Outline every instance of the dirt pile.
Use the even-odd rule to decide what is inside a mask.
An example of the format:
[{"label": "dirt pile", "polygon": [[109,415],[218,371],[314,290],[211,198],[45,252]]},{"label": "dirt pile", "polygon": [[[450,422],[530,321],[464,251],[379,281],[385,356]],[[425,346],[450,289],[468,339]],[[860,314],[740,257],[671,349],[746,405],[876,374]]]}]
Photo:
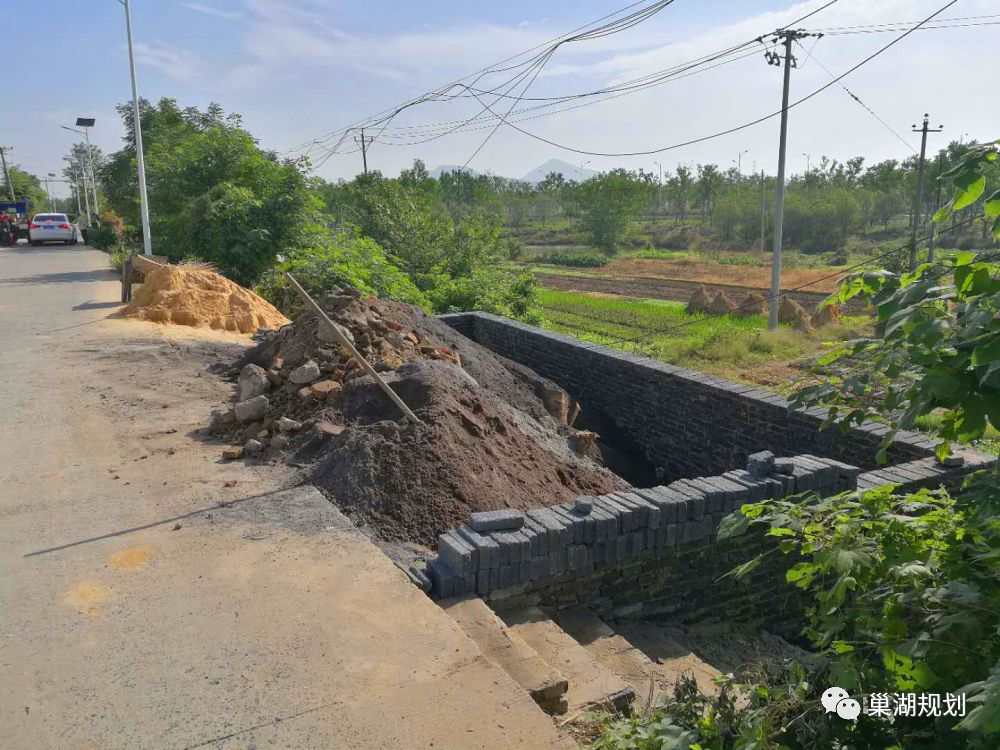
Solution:
[{"label": "dirt pile", "polygon": [[276,308],[255,294],[209,269],[197,266],[171,266],[167,265],[146,273],[144,283],[134,294],[131,303],[123,309],[122,316],[157,322],[225,330],[244,333],[253,333],[259,328],[272,328],[286,324],[287,320]]},{"label": "dirt pile", "polygon": [[561,388],[526,368],[502,358],[409,305],[363,298],[354,291],[339,291],[326,296],[320,305],[423,423],[408,423],[398,408],[349,355],[313,312],[304,313],[293,324],[271,332],[233,368],[239,373],[234,410],[218,416],[213,429],[239,444],[228,449],[228,457],[259,453],[272,458],[289,452],[296,461],[311,465],[312,481],[324,490],[356,521],[385,539],[432,544],[439,532],[465,522],[472,511],[507,508],[528,509],[567,501],[579,494],[608,492],[628,485],[593,460],[601,455],[594,447],[582,457],[575,430],[565,424],[569,400]]}]

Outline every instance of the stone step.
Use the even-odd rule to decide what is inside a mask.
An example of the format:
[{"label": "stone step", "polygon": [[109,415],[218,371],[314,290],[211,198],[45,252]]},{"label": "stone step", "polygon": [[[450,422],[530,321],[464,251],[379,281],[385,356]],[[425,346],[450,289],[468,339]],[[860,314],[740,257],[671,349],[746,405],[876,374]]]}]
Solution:
[{"label": "stone step", "polygon": [[464,595],[439,602],[442,607],[477,645],[487,660],[500,667],[525,689],[542,709],[551,714],[561,714],[567,711],[566,693],[568,686],[567,678],[554,669],[532,648],[520,637],[511,631],[501,619],[480,598],[470,595]]},{"label": "stone step", "polygon": [[627,713],[635,697],[635,692],[632,686],[593,657],[589,651],[564,630],[544,612],[536,607],[526,607],[499,613],[512,632],[524,640],[548,664],[567,678],[569,685],[565,698],[570,712],[575,713],[595,705]]}]

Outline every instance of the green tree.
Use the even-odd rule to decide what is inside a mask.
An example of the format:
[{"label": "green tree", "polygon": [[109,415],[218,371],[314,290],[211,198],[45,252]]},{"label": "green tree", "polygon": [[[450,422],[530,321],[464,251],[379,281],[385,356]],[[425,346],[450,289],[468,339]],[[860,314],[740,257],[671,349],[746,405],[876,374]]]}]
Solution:
[{"label": "green tree", "polygon": [[[151,226],[155,250],[173,259],[195,257],[215,263],[222,272],[243,284],[252,285],[277,257],[300,246],[304,228],[315,219],[319,203],[312,195],[300,163],[280,160],[272,153],[261,150],[252,136],[243,129],[238,115],[226,115],[217,104],[202,112],[194,108],[180,109],[173,100],[163,99],[155,108],[143,102],[143,132],[146,149],[146,170],[151,209]],[[126,147],[111,156],[101,174],[107,197],[115,211],[134,228],[138,223],[138,212],[131,108],[122,104],[119,108],[126,125]]]},{"label": "green tree", "polygon": [[[828,303],[843,302],[858,296],[876,307],[879,336],[851,341],[821,358],[818,369],[819,381],[798,390],[792,402],[795,407],[820,407],[828,410],[828,423],[846,425],[868,421],[885,422],[891,429],[883,440],[882,455],[898,430],[915,426],[918,419],[935,412],[942,418],[936,432],[944,439],[937,452],[947,456],[953,441],[965,443],[980,438],[989,423],[1000,429],[1000,267],[995,255],[961,252],[934,263],[925,263],[911,273],[897,274],[886,271],[868,271],[850,276]],[[954,197],[934,218],[943,222],[949,215],[979,205],[995,239],[1000,239],[1000,189],[986,195],[986,173],[997,163],[999,143],[975,149],[945,176],[954,184]]]},{"label": "green tree", "polygon": [[[25,171],[14,165],[8,165],[8,172],[10,183],[15,195],[19,199],[27,198],[28,202],[28,208],[29,214],[48,211],[48,204],[46,191],[38,177]],[[0,200],[9,201],[9,193],[5,184]]]},{"label": "green tree", "polygon": [[590,242],[609,255],[614,253],[619,245],[628,240],[638,228],[638,219],[648,202],[648,188],[631,173],[623,169],[615,169],[579,184],[575,191],[575,201]]}]

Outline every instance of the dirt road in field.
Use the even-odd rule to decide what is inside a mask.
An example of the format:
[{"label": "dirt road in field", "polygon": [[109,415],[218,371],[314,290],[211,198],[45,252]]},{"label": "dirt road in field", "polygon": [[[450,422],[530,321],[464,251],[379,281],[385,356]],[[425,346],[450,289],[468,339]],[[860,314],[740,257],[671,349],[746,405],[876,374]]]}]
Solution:
[{"label": "dirt road in field", "polygon": [[258,497],[298,481],[289,468],[220,462],[220,446],[204,442],[197,431],[233,388],[205,372],[208,364],[234,355],[249,343],[245,337],[107,318],[118,306],[119,286],[102,253],[81,247],[31,248],[23,245],[0,250],[0,675],[0,747],[13,750],[96,748],[553,748],[561,742],[551,722],[506,675],[487,662],[463,633],[365,538],[345,530],[328,503],[306,494]]}]

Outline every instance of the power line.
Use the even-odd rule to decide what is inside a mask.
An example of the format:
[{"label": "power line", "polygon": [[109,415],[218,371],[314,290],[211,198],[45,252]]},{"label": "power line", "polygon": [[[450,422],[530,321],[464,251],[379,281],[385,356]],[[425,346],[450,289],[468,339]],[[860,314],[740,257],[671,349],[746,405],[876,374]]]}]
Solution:
[{"label": "power line", "polygon": [[[870,114],[893,135],[909,149],[916,154],[916,149],[901,135],[894,129],[852,91],[843,83],[838,81],[840,86],[853,100]],[[815,42],[813,46],[806,54],[811,59],[834,80],[836,77],[815,55],[813,50],[815,46]]]},{"label": "power line", "polygon": [[[743,130],[771,119],[781,114],[781,109],[743,124],[707,135],[659,148],[638,151],[622,152],[599,152],[576,148],[552,140],[526,130],[513,123],[505,122],[511,128],[527,136],[544,143],[576,154],[606,157],[620,157],[647,156],[707,141]],[[834,79],[811,93],[790,104],[789,109],[797,106],[813,98],[888,50],[948,8],[959,1],[951,0],[938,10]],[[484,103],[477,97],[482,105]]]},{"label": "power line", "polygon": [[[476,81],[488,73],[499,72],[533,64],[545,53],[536,56],[523,63],[504,69],[496,66],[523,56],[536,49],[558,46],[567,42],[572,35],[581,29],[586,29],[600,22],[633,8],[641,3],[634,3],[626,7],[583,26],[567,34],[540,45],[462,78],[448,85],[410,100],[397,107],[372,115],[341,130],[330,131],[327,135],[311,141],[306,141],[282,153],[290,153],[308,145],[310,153],[313,145],[321,145],[342,132],[340,140],[333,148],[338,149],[349,131],[361,124],[368,126],[384,123],[385,125],[406,108],[429,101],[441,101],[456,98],[455,96],[445,96],[449,90],[455,87],[470,87],[462,82],[474,77]],[[636,25],[664,7],[674,0],[663,0],[604,27],[598,27],[578,36],[582,38],[598,38]],[[797,24],[835,4],[839,0],[830,1],[791,22],[789,25]],[[498,116],[480,100],[480,104],[496,118]],[[506,83],[493,88],[493,92],[503,87]],[[478,100],[480,96],[475,92],[469,92]],[[376,119],[380,115],[384,116],[382,120]]]}]

